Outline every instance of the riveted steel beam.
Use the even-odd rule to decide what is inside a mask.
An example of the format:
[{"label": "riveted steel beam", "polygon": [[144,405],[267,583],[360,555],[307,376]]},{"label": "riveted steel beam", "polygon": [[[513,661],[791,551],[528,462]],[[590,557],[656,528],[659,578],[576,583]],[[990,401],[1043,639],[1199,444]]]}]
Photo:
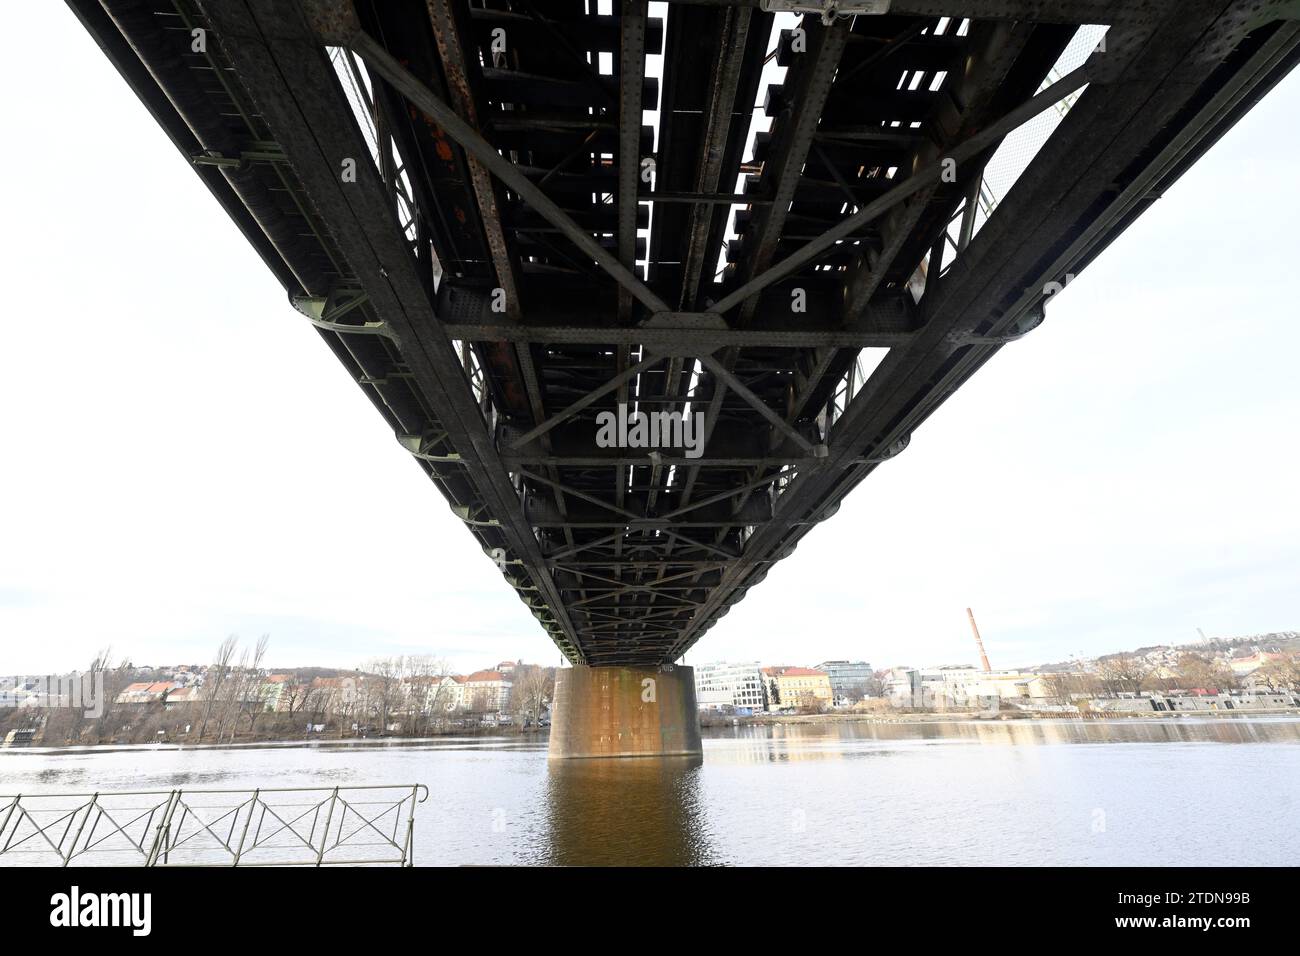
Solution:
[{"label": "riveted steel beam", "polygon": [[605,250],[552,200],[536,186],[428,88],[393,59],[379,43],[361,30],[349,38],[349,47],[361,57],[371,69],[416,106],[432,117],[465,149],[479,160],[535,210],[559,230],[628,291],[653,311],[668,311],[668,306],[620,261]]}]

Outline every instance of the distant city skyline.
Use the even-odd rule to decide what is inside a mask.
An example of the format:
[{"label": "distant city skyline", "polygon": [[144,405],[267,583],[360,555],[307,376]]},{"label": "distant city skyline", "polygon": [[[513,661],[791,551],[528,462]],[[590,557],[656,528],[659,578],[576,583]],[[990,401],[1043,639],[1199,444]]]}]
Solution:
[{"label": "distant city skyline", "polygon": [[[17,128],[40,132],[39,147],[6,154],[12,187],[6,197],[5,259],[22,282],[12,284],[6,374],[0,378],[0,501],[0,673],[82,668],[106,644],[137,662],[206,663],[224,635],[271,636],[268,666],[354,667],[369,657],[425,653],[447,658],[459,669],[487,659],[558,663],[560,655],[330,353],[70,12],[61,4],[30,8],[31,27],[61,46],[72,69],[48,71],[41,46],[18,44],[2,64]],[[1300,625],[1300,508],[1295,507],[1300,399],[1292,364],[1299,349],[1292,234],[1300,215],[1293,165],[1300,142],[1300,73],[1287,78],[1063,292],[1052,298],[1044,326],[1006,348],[915,432],[909,449],[880,468],[689,653],[686,659],[793,662],[789,647],[817,648],[808,661],[864,658],[878,667],[968,662],[976,656],[964,609],[973,606],[993,667],[1019,667],[1164,643],[1292,629]],[[70,101],[78,103],[76,124],[49,122]]]},{"label": "distant city skyline", "polygon": [[[697,668],[710,665],[755,664],[765,667],[787,667],[823,669],[834,664],[870,664],[872,672],[878,674],[897,669],[982,668],[974,650],[967,659],[890,661],[875,664],[863,655],[836,659],[807,655],[802,651],[763,659],[739,657],[725,658],[700,655],[698,647],[682,659],[682,663]],[[991,672],[1005,672],[1095,661],[1104,657],[1121,657],[1150,648],[1168,648],[1170,652],[1193,650],[1206,644],[1271,643],[1300,639],[1300,630],[1289,629],[1259,634],[1207,636],[1203,642],[1199,637],[1191,641],[1137,645],[1091,655],[1058,660],[1047,660],[991,667]],[[464,674],[518,667],[549,667],[570,666],[562,657],[550,662],[521,654],[490,660],[472,656],[460,660],[442,655],[416,653],[408,656],[428,658],[431,663],[445,663],[447,674]],[[349,664],[324,664],[314,661],[278,661],[270,651],[260,670],[269,673],[305,671],[365,672],[374,659]],[[112,648],[111,663],[115,666],[128,663],[136,670],[165,670],[173,668],[204,668],[212,663],[211,657],[191,660],[173,659],[145,660],[134,658],[127,649]],[[16,676],[55,675],[86,669],[84,662],[64,668],[35,667],[14,671],[0,671],[0,681]],[[251,647],[257,642],[240,639],[239,648]]]}]

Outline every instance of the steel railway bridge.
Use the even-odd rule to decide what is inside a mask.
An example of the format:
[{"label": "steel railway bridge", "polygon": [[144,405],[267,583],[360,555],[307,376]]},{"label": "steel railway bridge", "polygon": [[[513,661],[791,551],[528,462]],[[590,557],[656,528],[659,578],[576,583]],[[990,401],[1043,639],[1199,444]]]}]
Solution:
[{"label": "steel railway bridge", "polygon": [[[1046,300],[1108,245],[1300,58],[1300,4],[1278,0],[870,0],[833,3],[772,0],[264,0],[67,0],[70,6],[318,332],[566,657],[581,669],[664,668],[679,658],[877,466],[903,451],[916,428],[993,354],[1043,321]],[[598,440],[598,417],[622,407],[631,413],[675,412],[703,425],[701,449],[622,447]]]}]

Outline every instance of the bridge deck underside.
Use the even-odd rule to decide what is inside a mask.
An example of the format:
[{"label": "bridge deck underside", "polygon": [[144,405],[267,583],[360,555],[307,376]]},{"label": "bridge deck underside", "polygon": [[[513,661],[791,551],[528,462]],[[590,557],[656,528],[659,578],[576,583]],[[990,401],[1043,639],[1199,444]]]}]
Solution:
[{"label": "bridge deck underside", "polygon": [[[563,652],[575,663],[649,665],[677,659],[876,466],[899,452],[923,419],[1004,344],[1041,320],[1048,285],[1079,271],[1296,62],[1298,33],[1284,3],[894,0],[887,16],[776,17],[756,3],[673,2],[656,18],[644,2],[616,0],[609,15],[580,1],[256,2],[249,0],[67,0],[344,365]],[[998,123],[1058,77],[1053,68],[1082,24],[1109,25],[1104,48],[1087,57],[1087,87],[971,238],[985,166],[1002,140]],[[618,408],[703,416],[702,446],[647,448],[602,442],[599,425]],[[769,58],[785,71],[779,87],[763,74]],[[837,239],[798,261],[837,225]],[[461,123],[433,115],[439,103]]]}]

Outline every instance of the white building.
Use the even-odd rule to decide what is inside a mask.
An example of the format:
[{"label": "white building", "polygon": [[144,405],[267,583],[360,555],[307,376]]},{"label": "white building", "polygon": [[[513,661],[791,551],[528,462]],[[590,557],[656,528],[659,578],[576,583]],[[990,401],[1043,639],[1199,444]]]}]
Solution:
[{"label": "white building", "polygon": [[463,709],[466,705],[465,696],[466,677],[459,675],[450,675],[441,678],[438,689],[436,693],[437,703],[441,704],[442,709],[449,712],[455,710]]},{"label": "white building", "polygon": [[935,668],[896,668],[891,671],[887,684],[887,695],[893,703],[899,706],[932,707],[972,707],[989,698],[1005,699],[1038,698],[1050,696],[1048,682],[1040,675],[1013,670],[984,671],[970,666],[948,666]]},{"label": "white building", "polygon": [[463,686],[463,704],[465,708],[476,713],[504,713],[508,711],[512,684],[500,671],[484,671],[473,672],[465,680]]},{"label": "white building", "polygon": [[760,711],[764,710],[763,676],[758,662],[732,663],[722,662],[694,665],[694,675],[698,708],[705,710],[718,710],[730,707]]},{"label": "white building", "polygon": [[464,684],[467,678],[457,675],[421,676],[412,678],[404,682],[404,694],[409,712],[440,716],[461,709],[465,706]]}]

